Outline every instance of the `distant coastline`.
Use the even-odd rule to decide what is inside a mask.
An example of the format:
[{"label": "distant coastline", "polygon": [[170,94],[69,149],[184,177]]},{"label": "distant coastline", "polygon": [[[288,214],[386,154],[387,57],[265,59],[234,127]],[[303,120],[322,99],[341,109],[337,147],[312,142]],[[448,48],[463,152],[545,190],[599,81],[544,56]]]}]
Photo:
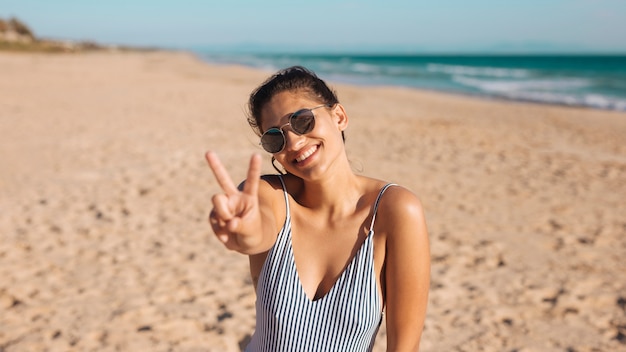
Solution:
[{"label": "distant coastline", "polygon": [[70,40],[52,39],[36,36],[33,30],[26,24],[17,18],[13,17],[5,20],[0,17],[0,51],[23,52],[65,53],[109,50],[122,51],[154,51],[163,49],[152,47],[145,47],[121,45],[106,45],[98,43],[94,41],[76,41]]}]

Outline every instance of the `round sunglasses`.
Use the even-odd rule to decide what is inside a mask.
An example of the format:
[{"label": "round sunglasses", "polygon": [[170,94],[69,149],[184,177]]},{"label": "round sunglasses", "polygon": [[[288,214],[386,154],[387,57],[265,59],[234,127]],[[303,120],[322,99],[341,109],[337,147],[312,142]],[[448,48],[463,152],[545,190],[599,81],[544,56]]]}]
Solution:
[{"label": "round sunglasses", "polygon": [[315,117],[313,110],[323,107],[330,107],[330,104],[324,104],[308,109],[302,109],[297,111],[290,115],[287,123],[279,127],[273,127],[264,132],[261,137],[260,145],[268,152],[273,154],[282,151],[286,143],[286,139],[283,130],[286,126],[290,126],[293,132],[298,135],[306,134],[312,131],[315,126]]}]

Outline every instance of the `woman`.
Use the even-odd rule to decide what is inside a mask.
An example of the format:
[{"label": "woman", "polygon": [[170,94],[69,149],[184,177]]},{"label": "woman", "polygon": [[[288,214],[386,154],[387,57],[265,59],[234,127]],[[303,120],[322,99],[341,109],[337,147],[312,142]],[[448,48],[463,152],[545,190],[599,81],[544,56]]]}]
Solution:
[{"label": "woman", "polygon": [[209,220],[215,234],[226,247],[249,256],[251,273],[257,294],[256,311],[256,329],[247,351],[313,350],[326,351],[370,351],[384,314],[387,330],[387,348],[393,351],[417,351],[425,317],[430,274],[428,238],[422,207],[417,197],[404,188],[353,173],[346,154],[343,133],[348,126],[348,115],[332,90],[312,72],[302,67],[291,67],[276,73],[252,93],[249,102],[249,123],[261,137],[261,144],[285,170],[279,175],[260,176],[261,156],[252,155],[246,181],[237,188],[216,155],[208,151],[206,158],[223,192],[212,197],[213,207]]}]

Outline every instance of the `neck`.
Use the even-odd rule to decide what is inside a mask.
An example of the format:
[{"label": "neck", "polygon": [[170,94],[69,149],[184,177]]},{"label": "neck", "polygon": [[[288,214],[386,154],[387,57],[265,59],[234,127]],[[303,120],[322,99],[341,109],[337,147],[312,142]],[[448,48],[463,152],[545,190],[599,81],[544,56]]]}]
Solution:
[{"label": "neck", "polygon": [[298,202],[308,208],[314,209],[331,214],[343,214],[347,212],[353,212],[359,199],[362,195],[359,177],[353,173],[346,158],[345,163],[331,172],[327,172],[325,176],[315,180],[307,180],[303,181],[303,187],[298,198]]}]

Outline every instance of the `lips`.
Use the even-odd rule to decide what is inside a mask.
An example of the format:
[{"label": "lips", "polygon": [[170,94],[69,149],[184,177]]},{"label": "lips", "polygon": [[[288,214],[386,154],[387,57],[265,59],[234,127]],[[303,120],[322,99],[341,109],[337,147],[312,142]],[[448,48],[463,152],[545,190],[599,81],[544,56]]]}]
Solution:
[{"label": "lips", "polygon": [[318,147],[319,146],[315,145],[310,147],[300,154],[298,156],[295,160],[296,163],[300,163],[308,158],[317,151]]}]

